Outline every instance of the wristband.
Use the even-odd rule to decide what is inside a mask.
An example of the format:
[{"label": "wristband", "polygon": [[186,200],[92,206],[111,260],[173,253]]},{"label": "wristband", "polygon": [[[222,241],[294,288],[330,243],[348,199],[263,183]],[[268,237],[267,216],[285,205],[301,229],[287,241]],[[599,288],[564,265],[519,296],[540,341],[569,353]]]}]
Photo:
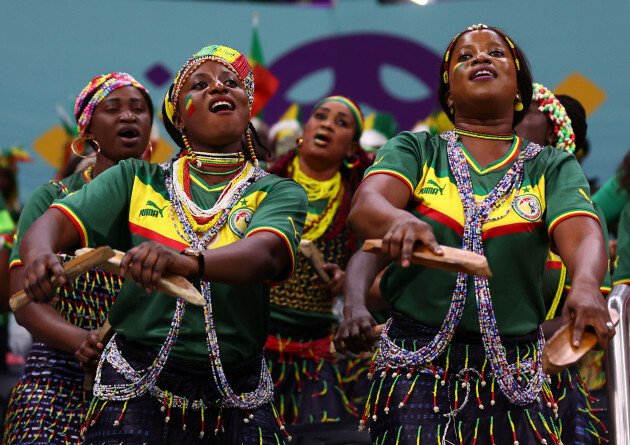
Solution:
[{"label": "wristband", "polygon": [[188,247],[179,253],[188,256],[193,256],[197,258],[198,264],[198,273],[194,276],[189,278],[195,280],[200,280],[203,278],[205,270],[205,259],[203,254],[203,250]]}]

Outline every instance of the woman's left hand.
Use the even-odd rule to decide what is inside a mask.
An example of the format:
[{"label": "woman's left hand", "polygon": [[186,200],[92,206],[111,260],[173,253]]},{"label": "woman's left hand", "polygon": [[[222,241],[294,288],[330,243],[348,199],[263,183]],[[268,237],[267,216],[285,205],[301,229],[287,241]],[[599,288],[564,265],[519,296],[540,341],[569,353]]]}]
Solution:
[{"label": "woman's left hand", "polygon": [[74,355],[83,370],[87,372],[95,370],[104,347],[104,345],[98,341],[99,329],[96,330],[88,331],[79,346]]},{"label": "woman's left hand", "polygon": [[124,277],[128,270],[139,287],[144,287],[149,294],[157,289],[163,273],[168,270],[176,274],[188,277],[196,275],[198,271],[198,264],[197,259],[191,256],[183,255],[168,248],[161,244],[154,242],[145,242],[127,251],[121,263],[120,270],[120,275]]},{"label": "woman's left hand", "polygon": [[[345,274],[338,264],[332,263],[326,263],[322,266],[329,276],[330,280],[326,283],[322,283],[322,288],[326,290],[331,298],[342,294],[345,278]],[[312,281],[321,280],[316,274],[309,279]]]},{"label": "woman's left hand", "polygon": [[567,297],[562,313],[563,324],[568,324],[572,320],[574,324],[572,341],[575,348],[580,345],[584,329],[588,326],[592,326],[598,339],[599,348],[606,349],[610,340],[615,334],[615,328],[609,329],[607,323],[611,322],[610,316],[603,296],[598,287],[591,289],[586,286],[582,286],[574,283]]}]

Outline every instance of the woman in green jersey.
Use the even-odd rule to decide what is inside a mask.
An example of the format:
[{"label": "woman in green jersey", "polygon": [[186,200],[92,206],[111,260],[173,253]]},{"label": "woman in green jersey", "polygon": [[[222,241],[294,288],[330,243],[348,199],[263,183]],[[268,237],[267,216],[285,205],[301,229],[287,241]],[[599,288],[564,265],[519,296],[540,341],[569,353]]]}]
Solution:
[{"label": "woman in green jersey", "polygon": [[[452,40],[441,62],[439,100],[456,129],[431,138],[427,133],[402,133],[380,149],[354,199],[348,222],[360,238],[382,238],[385,251],[394,261],[381,279],[381,291],[395,313],[384,329],[372,365],[373,386],[361,424],[370,427],[372,437],[378,444],[449,443],[467,444],[505,442],[534,443],[559,443],[561,429],[554,412],[556,404],[546,383],[541,360],[544,338],[539,328],[546,314],[542,291],[542,274],[550,244],[564,259],[573,284],[564,307],[565,322],[574,321],[574,343],[579,344],[584,327],[592,324],[603,347],[614,333],[599,288],[606,269],[606,255],[601,230],[588,195],[588,185],[573,155],[525,141],[512,133],[530,105],[533,84],[526,59],[516,44],[500,30],[479,24],[460,33]],[[485,254],[493,274],[489,279],[411,264],[411,253],[417,242],[426,245],[435,255],[443,255],[439,243]],[[367,323],[364,316],[353,322]]]},{"label": "woman in green jersey", "polygon": [[[114,443],[186,443],[281,444],[288,438],[272,406],[273,386],[263,353],[269,314],[269,284],[290,278],[306,212],[307,200],[304,190],[294,182],[267,174],[258,167],[251,140],[256,131],[248,127],[254,91],[253,72],[245,56],[226,46],[210,45],[195,53],[177,74],[164,99],[162,112],[166,129],[182,150],[177,160],[160,165],[128,160],[107,171],[83,190],[55,204],[27,231],[20,251],[26,267],[24,284],[29,296],[37,301],[47,301],[53,293],[49,272],[65,283],[65,275],[53,252],[62,247],[82,245],[95,246],[106,244],[127,252],[121,264],[121,276],[129,272],[134,280],[126,280],[108,317],[116,334],[104,349],[98,365],[92,405],[87,413],[84,441],[89,444]],[[156,290],[164,270],[193,279],[205,299],[204,307],[192,306]],[[81,351],[88,361],[94,354],[88,343]]]}]

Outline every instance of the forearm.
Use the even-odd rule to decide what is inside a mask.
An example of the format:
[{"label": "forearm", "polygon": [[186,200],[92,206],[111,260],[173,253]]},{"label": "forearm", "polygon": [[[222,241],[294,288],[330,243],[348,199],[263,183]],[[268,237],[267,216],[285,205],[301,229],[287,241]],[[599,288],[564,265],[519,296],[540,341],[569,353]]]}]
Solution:
[{"label": "forearm", "polygon": [[[75,352],[86,333],[86,331],[68,322],[50,305],[30,303],[15,312],[16,321],[23,326],[35,337],[43,341],[51,347],[71,353]],[[16,292],[20,290],[23,277],[23,266],[18,266],[11,269],[11,291]]]},{"label": "forearm", "polygon": [[[273,279],[292,267],[289,250],[282,237],[270,232],[259,232],[253,236],[239,240],[226,246],[203,251],[205,268],[202,280],[229,284],[249,284]],[[197,275],[198,271],[197,258],[182,256],[168,268],[173,272],[188,277]]]},{"label": "forearm", "polygon": [[610,319],[600,288],[602,282],[607,269],[607,257],[604,245],[604,238],[599,225],[595,219],[585,216],[577,216],[565,220],[558,224],[553,233],[554,240],[571,280],[571,289],[566,299],[563,310],[563,323],[573,322],[573,338],[572,343],[577,348],[580,344],[584,329],[588,326],[593,326],[597,335],[600,347],[605,348],[614,333],[614,329],[609,328],[607,324]]},{"label": "forearm", "polygon": [[21,241],[20,248],[20,257],[22,264],[27,265],[35,258],[45,253],[53,253],[79,246],[81,240],[78,232],[72,223],[60,210],[54,208],[48,210],[37,219],[30,227],[24,235]]},{"label": "forearm", "polygon": [[380,271],[385,267],[390,260],[384,256],[380,256],[362,251],[358,251],[351,258],[346,270],[346,278],[344,286],[344,308],[348,308],[366,306],[366,299],[373,284]]},{"label": "forearm", "polygon": [[348,225],[361,240],[376,238],[379,239],[385,235],[394,222],[411,216],[407,211],[394,207],[382,194],[371,190],[357,195],[354,200],[352,206],[348,219]]}]

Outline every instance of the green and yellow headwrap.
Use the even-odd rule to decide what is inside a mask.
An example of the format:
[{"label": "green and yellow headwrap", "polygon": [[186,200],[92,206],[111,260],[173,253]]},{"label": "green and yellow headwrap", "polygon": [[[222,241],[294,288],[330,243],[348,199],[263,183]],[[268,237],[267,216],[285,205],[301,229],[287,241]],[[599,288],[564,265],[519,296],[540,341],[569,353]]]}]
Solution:
[{"label": "green and yellow headwrap", "polygon": [[248,98],[250,111],[253,103],[254,95],[254,78],[252,69],[246,57],[234,49],[220,45],[211,45],[203,48],[191,57],[177,74],[171,86],[165,95],[164,106],[167,115],[172,124],[173,115],[177,108],[178,98],[182,87],[188,77],[192,74],[204,63],[208,61],[213,61],[221,63],[237,75],[244,84]]},{"label": "green and yellow headwrap", "polygon": [[356,130],[353,138],[354,142],[359,140],[363,131],[364,123],[363,116],[358,106],[351,100],[343,96],[336,95],[327,97],[318,102],[313,108],[313,112],[318,108],[324,103],[332,101],[340,102],[346,105],[351,111],[355,119],[356,125]]}]

